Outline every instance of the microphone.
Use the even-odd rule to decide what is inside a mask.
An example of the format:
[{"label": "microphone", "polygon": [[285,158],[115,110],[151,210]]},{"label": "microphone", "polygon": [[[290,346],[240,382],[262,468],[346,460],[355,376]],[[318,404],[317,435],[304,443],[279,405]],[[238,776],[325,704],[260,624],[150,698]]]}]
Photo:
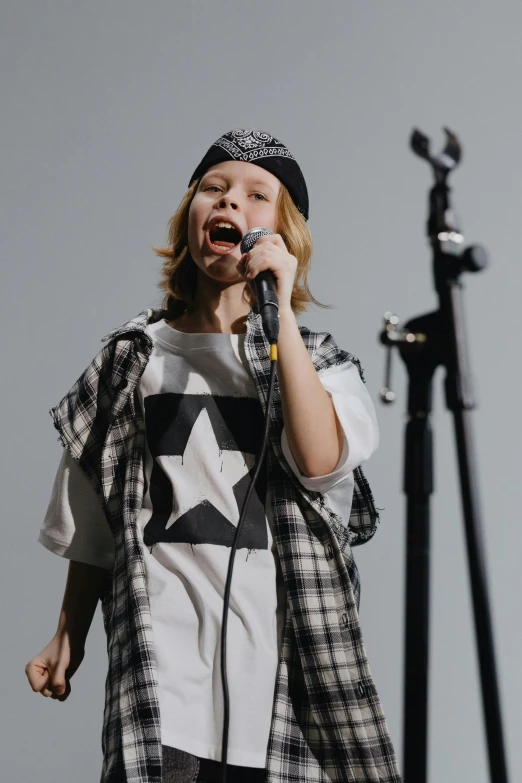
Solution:
[{"label": "microphone", "polygon": [[[271,270],[261,270],[252,281],[248,281],[256,297],[262,320],[263,330],[270,344],[276,344],[279,332],[278,305],[277,289],[275,277]],[[261,236],[273,234],[272,230],[262,227],[255,227],[245,233],[241,241],[240,250],[242,254],[247,253],[252,249]]]}]

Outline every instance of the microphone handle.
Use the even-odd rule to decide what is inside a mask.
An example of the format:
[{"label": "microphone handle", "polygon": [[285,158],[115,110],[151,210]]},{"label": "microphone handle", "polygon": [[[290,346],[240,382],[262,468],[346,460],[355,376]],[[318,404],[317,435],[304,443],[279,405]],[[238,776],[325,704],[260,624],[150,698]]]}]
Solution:
[{"label": "microphone handle", "polygon": [[277,289],[274,273],[270,270],[263,270],[255,277],[253,281],[249,281],[256,297],[262,320],[263,329],[270,344],[277,343],[279,331],[278,304]]}]

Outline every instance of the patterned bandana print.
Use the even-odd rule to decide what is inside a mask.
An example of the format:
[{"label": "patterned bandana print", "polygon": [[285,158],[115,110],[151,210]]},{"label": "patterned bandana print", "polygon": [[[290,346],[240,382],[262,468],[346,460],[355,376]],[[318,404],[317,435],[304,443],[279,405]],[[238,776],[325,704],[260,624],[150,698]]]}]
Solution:
[{"label": "patterned bandana print", "polygon": [[246,129],[236,129],[226,133],[213,143],[190,178],[189,185],[196,179],[200,178],[211,167],[227,160],[236,160],[255,164],[274,174],[287,188],[294,202],[304,218],[308,221],[309,207],[308,192],[302,172],[295,159],[286,146],[280,141],[266,132]]},{"label": "patterned bandana print", "polygon": [[218,139],[213,146],[217,146],[221,147],[229,152],[233,159],[248,162],[254,162],[258,158],[267,157],[271,155],[279,155],[289,158],[294,159],[290,152],[283,143],[266,133],[258,131],[248,130],[233,130]]},{"label": "patterned bandana print", "polygon": [[[304,489],[285,460],[280,442],[284,422],[277,379],[270,416],[267,477],[271,491],[277,550],[287,591],[287,610],[266,759],[268,783],[401,783],[398,767],[382,708],[369,668],[358,616],[359,582],[351,548],[372,538],[379,520],[370,488],[360,467],[354,470],[354,497],[348,525],[326,505],[322,494]],[[147,309],[101,339],[105,344],[61,401],[49,411],[62,443],[90,478],[103,506],[115,543],[115,563],[103,586],[101,598],[108,657],[102,741],[103,761],[100,783],[162,783],[161,727],[154,641],[143,554],[136,523],[144,493],[145,424],[137,387],[154,345],[145,331],[146,325],[167,316],[166,311]],[[244,349],[264,414],[270,380],[269,346],[256,305],[249,311]],[[315,333],[300,324],[301,337],[317,372],[353,360],[364,380],[359,361],[336,344],[329,332]]]}]

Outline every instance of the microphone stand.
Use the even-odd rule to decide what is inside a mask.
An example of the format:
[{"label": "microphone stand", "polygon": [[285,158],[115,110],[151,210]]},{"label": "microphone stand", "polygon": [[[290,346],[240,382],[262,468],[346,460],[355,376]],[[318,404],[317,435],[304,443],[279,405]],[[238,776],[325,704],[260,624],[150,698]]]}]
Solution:
[{"label": "microphone stand", "polygon": [[435,370],[440,364],[446,368],[445,403],[453,415],[475,627],[488,752],[490,779],[493,783],[508,783],[486,573],[485,551],[471,427],[470,412],[475,406],[466,341],[461,278],[464,272],[479,272],[488,264],[485,251],[478,246],[462,249],[463,236],[458,229],[450,203],[448,174],[460,161],[461,147],[457,137],[446,128],[446,147],[436,156],[430,155],[430,140],[417,130],[413,131],[410,142],[414,152],[431,164],[436,182],[430,190],[427,231],[432,249],[434,282],[439,301],[438,310],[412,319],[399,329],[399,319],[392,313],[385,313],[385,328],[380,335],[381,342],[387,346],[386,380],[380,396],[383,402],[390,403],[396,398],[390,388],[391,350],[395,344],[406,366],[409,377],[408,396],[408,420],[405,437],[404,490],[407,496],[406,598],[404,712],[403,729],[404,783],[427,783],[427,732],[429,633],[430,500],[433,489],[433,449],[430,419],[432,407],[432,383]]}]

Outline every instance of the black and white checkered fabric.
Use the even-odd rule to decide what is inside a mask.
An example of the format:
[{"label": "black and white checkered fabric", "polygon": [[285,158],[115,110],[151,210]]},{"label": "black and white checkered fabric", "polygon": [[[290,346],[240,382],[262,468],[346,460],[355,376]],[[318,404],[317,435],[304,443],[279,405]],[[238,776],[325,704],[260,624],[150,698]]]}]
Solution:
[{"label": "black and white checkered fabric", "polygon": [[[286,462],[280,444],[283,421],[279,388],[276,384],[269,431],[268,478],[272,490],[275,539],[289,598],[267,755],[267,783],[338,783],[400,783],[396,760],[376,689],[371,677],[358,618],[359,581],[351,547],[372,538],[379,520],[370,488],[360,468],[356,469],[353,506],[348,528],[325,504],[322,494],[305,490]],[[146,324],[166,316],[162,310],[147,309],[103,338],[104,346],[62,400],[49,411],[62,443],[88,475],[103,504],[115,541],[115,562],[102,593],[102,609],[109,658],[102,737],[103,762],[100,783],[161,783],[161,740],[154,643],[143,556],[136,523],[144,492],[145,427],[137,390],[138,381],[147,364],[153,345],[145,331]],[[269,349],[256,305],[248,313],[245,354],[265,412],[270,372]],[[352,360],[362,370],[356,358],[339,348],[329,333],[315,333],[300,325],[301,335],[317,371]]]}]

